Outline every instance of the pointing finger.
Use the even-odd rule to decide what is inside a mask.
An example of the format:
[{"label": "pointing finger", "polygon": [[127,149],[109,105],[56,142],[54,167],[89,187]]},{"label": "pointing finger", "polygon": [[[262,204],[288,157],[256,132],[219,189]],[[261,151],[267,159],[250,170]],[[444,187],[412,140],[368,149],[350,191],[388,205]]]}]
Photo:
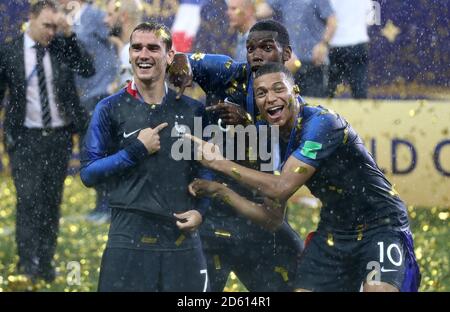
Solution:
[{"label": "pointing finger", "polygon": [[168,123],[166,122],[163,123],[154,128],[154,131],[157,133],[161,132],[160,131],[168,126]]}]

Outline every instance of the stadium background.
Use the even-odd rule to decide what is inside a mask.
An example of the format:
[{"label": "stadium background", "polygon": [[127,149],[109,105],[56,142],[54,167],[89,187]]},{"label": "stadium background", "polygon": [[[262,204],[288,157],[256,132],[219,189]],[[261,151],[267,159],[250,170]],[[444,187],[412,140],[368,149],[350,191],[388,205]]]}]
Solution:
[{"label": "stadium background", "polygon": [[[369,72],[371,100],[359,101],[348,100],[348,90],[341,85],[338,100],[308,99],[311,103],[325,105],[346,117],[361,135],[403,199],[407,202],[416,244],[416,252],[423,274],[421,291],[450,291],[449,262],[449,234],[448,230],[450,198],[450,142],[449,57],[449,4],[447,0],[409,1],[379,1],[381,8],[381,24],[370,27],[370,65]],[[77,175],[77,151],[75,151],[69,175],[65,182],[65,193],[62,208],[61,231],[56,259],[60,274],[53,285],[37,285],[36,289],[64,291],[92,291],[96,289],[99,262],[107,236],[107,225],[100,225],[84,222],[84,216],[94,206],[94,192],[82,186]],[[15,193],[7,167],[8,160],[1,145],[0,154],[5,169],[0,173],[0,291],[23,289],[23,280],[14,276],[15,266],[14,221]],[[26,17],[28,1],[14,0],[0,3],[0,42],[8,41],[18,34]],[[290,222],[303,237],[317,225],[319,208],[304,207],[294,197],[290,204]],[[143,7],[147,16],[171,26],[178,7],[178,0],[147,0]],[[77,286],[76,275],[71,275],[70,261],[79,262],[81,269],[81,283]],[[231,274],[227,290],[244,290],[235,276]],[[224,18],[223,12],[215,12],[212,4],[209,18],[219,20]],[[208,46],[203,42],[204,52],[209,52]],[[202,95],[198,92],[193,92],[197,97]],[[105,1],[97,1],[101,6]]]}]

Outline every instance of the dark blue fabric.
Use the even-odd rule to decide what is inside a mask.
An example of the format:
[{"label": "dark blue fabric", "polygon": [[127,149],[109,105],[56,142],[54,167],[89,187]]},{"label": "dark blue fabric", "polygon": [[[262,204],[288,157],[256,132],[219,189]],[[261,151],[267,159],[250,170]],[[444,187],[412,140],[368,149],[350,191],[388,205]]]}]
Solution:
[{"label": "dark blue fabric", "polygon": [[414,245],[413,241],[412,234],[408,228],[401,231],[401,236],[402,234],[407,250],[407,256],[405,260],[405,264],[406,268],[405,273],[405,277],[400,290],[402,292],[417,292],[419,288],[421,280],[421,275],[419,267],[415,256],[414,249]]},{"label": "dark blue fabric", "polygon": [[320,199],[323,205],[321,212],[321,221],[319,225],[341,230],[349,230],[363,224],[374,227],[385,223],[395,226],[403,227],[408,224],[408,220],[405,205],[398,196],[390,183],[380,170],[372,157],[365,147],[361,139],[344,118],[328,109],[321,107],[315,107],[306,105],[298,118],[296,142],[296,148],[291,155],[299,160],[314,167],[316,171],[306,184],[314,196]]},{"label": "dark blue fabric", "polygon": [[[110,184],[112,194],[110,200],[111,207],[142,210],[171,217],[170,211],[164,209],[167,205],[177,213],[181,209],[197,209],[203,216],[209,206],[209,199],[203,198],[198,200],[190,198],[187,193],[187,183],[197,177],[211,180],[211,173],[204,169],[196,161],[191,161],[189,166],[183,159],[184,165],[171,158],[170,148],[172,144],[166,144],[161,151],[155,154],[149,155],[143,143],[137,139],[139,128],[153,127],[167,120],[173,127],[173,118],[178,115],[186,115],[185,122],[192,128],[195,116],[201,116],[204,111],[203,104],[184,96],[180,101],[175,100],[175,93],[170,89],[162,104],[152,109],[150,105],[143,103],[129,94],[125,88],[117,93],[101,101],[96,107],[87,133],[85,137],[81,157],[81,179],[86,186],[93,186],[103,182]],[[173,142],[178,139],[171,137],[170,130],[160,133],[162,142]],[[167,175],[176,175],[173,180],[168,176],[164,177],[163,168],[158,166],[168,166]],[[189,201],[193,199],[193,207],[188,202],[181,204],[184,200]],[[126,137],[122,134],[135,132],[130,136]],[[175,167],[182,171],[174,174]]]},{"label": "dark blue fabric", "polygon": [[97,105],[93,115],[87,132],[84,141],[84,148],[82,152],[82,165],[80,173],[81,180],[86,186],[90,187],[105,181],[109,177],[119,173],[135,165],[147,155],[149,155],[144,145],[138,140],[129,148],[120,150],[112,154],[108,154],[112,138],[111,133],[112,125],[109,116],[111,113],[110,107],[112,102],[122,94],[126,92],[124,88],[118,93],[103,100]]}]

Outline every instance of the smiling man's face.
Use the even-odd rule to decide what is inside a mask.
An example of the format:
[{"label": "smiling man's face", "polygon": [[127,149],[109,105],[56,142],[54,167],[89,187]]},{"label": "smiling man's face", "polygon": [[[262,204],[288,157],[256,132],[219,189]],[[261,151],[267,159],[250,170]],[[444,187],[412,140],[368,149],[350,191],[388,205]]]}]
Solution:
[{"label": "smiling man's face", "polygon": [[130,61],[136,79],[140,80],[144,82],[153,81],[164,79],[167,66],[172,62],[174,54],[173,50],[168,50],[161,36],[157,36],[156,31],[145,31],[137,30],[132,34],[129,53],[130,55]]},{"label": "smiling man's face", "polygon": [[291,54],[291,50],[287,47],[283,48],[277,40],[278,32],[270,31],[254,31],[249,34],[246,45],[247,49],[247,60],[250,65],[252,71],[255,72],[258,68],[267,63],[272,62],[284,64],[283,63],[290,59]]},{"label": "smiling man's face", "polygon": [[275,73],[270,73],[257,77],[254,81],[254,89],[255,101],[263,118],[272,125],[277,125],[281,128],[284,128],[293,117],[295,100],[294,83],[283,72],[277,72]]}]

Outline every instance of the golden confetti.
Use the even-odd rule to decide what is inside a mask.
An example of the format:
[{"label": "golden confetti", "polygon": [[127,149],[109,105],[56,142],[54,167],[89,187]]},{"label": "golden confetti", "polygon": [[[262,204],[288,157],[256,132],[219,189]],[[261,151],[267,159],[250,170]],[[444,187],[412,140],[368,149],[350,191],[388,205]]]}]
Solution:
[{"label": "golden confetti", "polygon": [[[64,194],[61,210],[62,219],[60,225],[57,250],[54,259],[59,274],[54,283],[48,284],[41,281],[33,285],[20,285],[22,277],[17,277],[16,270],[17,257],[14,246],[14,234],[10,229],[14,230],[16,197],[13,182],[9,175],[3,173],[0,184],[0,280],[4,277],[0,285],[0,289],[4,291],[57,291],[62,292],[95,291],[97,287],[101,259],[106,243],[109,224],[96,224],[86,221],[85,216],[95,205],[95,190],[84,188],[78,176],[72,177],[72,183],[64,188]],[[450,212],[448,207],[422,207],[410,205],[407,207],[411,222],[411,229],[413,233],[416,257],[420,267],[423,281],[419,291],[448,291],[450,287],[448,279],[449,269],[448,239],[449,233],[448,221]],[[289,202],[290,212],[290,222],[296,231],[304,237],[310,232],[316,228],[319,221],[320,209],[294,209],[300,205],[295,200]],[[81,285],[68,286],[66,278],[67,269],[66,265],[70,261],[79,261],[82,266],[82,281]],[[230,277],[225,287],[225,291],[246,291],[245,287],[233,273]],[[72,224],[78,228],[74,234],[69,230]],[[12,275],[13,284],[8,280]],[[69,202],[70,197],[75,203]]]},{"label": "golden confetti", "polygon": [[242,67],[242,74],[245,78],[247,75],[247,67],[245,63]]},{"label": "golden confetti", "polygon": [[238,90],[234,87],[230,87],[228,88],[227,88],[225,92],[230,95],[236,92]]},{"label": "golden confetti", "polygon": [[213,256],[215,268],[216,270],[220,270],[221,268],[221,264],[220,260],[219,255],[215,255]]},{"label": "golden confetti", "polygon": [[327,244],[330,246],[334,246],[334,244],[333,235],[330,233],[328,233]]},{"label": "golden confetti", "polygon": [[281,175],[280,171],[276,170],[274,172],[275,177],[276,176],[280,176]]},{"label": "golden confetti", "polygon": [[412,108],[409,112],[409,116],[412,117],[414,117],[416,115],[416,111],[413,109]]},{"label": "golden confetti", "polygon": [[165,29],[161,28],[159,28],[156,32],[156,37],[161,38],[163,40],[169,40],[170,38],[170,36]]},{"label": "golden confetti", "polygon": [[348,137],[349,131],[347,126],[344,131],[343,145],[344,144],[346,144],[348,140]]},{"label": "golden confetti", "polygon": [[332,191],[336,191],[338,194],[342,194],[343,190],[339,188],[338,188],[335,186],[328,186],[328,189]]},{"label": "golden confetti", "polygon": [[363,236],[363,231],[364,225],[358,225],[357,230],[358,228],[358,233],[357,240],[360,241],[362,240]]},{"label": "golden confetti", "polygon": [[447,220],[448,216],[449,216],[449,212],[440,212],[438,216],[440,220],[444,220],[443,221]]},{"label": "golden confetti", "polygon": [[399,196],[399,194],[395,188],[395,186],[394,184],[389,192],[390,195],[393,196]]},{"label": "golden confetti", "polygon": [[148,237],[144,236],[143,238],[142,236],[141,242],[147,244],[155,244],[157,242],[157,238],[153,237]]},{"label": "golden confetti", "polygon": [[231,201],[228,195],[226,195],[222,197],[222,201],[227,204],[230,205],[231,205]]},{"label": "golden confetti", "polygon": [[73,180],[74,179],[70,176],[69,176],[65,179],[64,184],[66,186],[70,186],[72,184]]},{"label": "golden confetti", "polygon": [[205,56],[206,54],[198,52],[195,53],[191,55],[191,59],[197,61],[202,60]]},{"label": "golden confetti", "polygon": [[21,32],[24,33],[27,31],[28,27],[28,23],[27,22],[23,22],[25,23],[22,23],[21,28]]},{"label": "golden confetti", "polygon": [[297,131],[300,131],[302,127],[302,122],[303,118],[301,117],[297,119],[297,126],[296,124]]},{"label": "golden confetti", "polygon": [[300,89],[298,85],[296,83],[293,87],[293,90],[295,94],[300,94]]},{"label": "golden confetti", "polygon": [[233,62],[232,60],[228,60],[224,65],[226,69],[229,69],[231,66]]},{"label": "golden confetti", "polygon": [[288,270],[286,268],[279,266],[275,266],[274,272],[275,270],[275,272],[280,274],[281,275],[284,282],[288,282],[289,281]]},{"label": "golden confetti", "polygon": [[320,115],[331,114],[335,116],[338,115],[331,109],[325,108],[318,114]]},{"label": "golden confetti", "polygon": [[241,174],[240,173],[236,167],[233,167],[232,170],[231,170],[234,176],[239,179],[241,178]]},{"label": "golden confetti", "polygon": [[306,167],[300,166],[296,168],[295,167],[294,173],[302,174],[306,174],[308,171],[308,169]]},{"label": "golden confetti", "polygon": [[231,237],[231,233],[227,231],[223,230],[215,230],[214,234],[218,237],[229,238]]},{"label": "golden confetti", "polygon": [[175,244],[177,247],[180,246],[185,239],[186,238],[184,234],[181,234],[177,239],[175,243]]},{"label": "golden confetti", "polygon": [[301,61],[297,59],[297,60],[294,61],[294,64],[297,69],[299,69],[302,65]]}]

